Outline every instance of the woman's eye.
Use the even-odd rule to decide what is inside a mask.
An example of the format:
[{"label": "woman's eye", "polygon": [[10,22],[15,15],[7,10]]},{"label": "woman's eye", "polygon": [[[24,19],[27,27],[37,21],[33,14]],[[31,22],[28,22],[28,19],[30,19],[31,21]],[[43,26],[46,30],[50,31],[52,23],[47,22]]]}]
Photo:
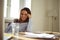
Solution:
[{"label": "woman's eye", "polygon": [[25,13],[21,13],[21,15],[23,15],[27,16],[29,14]]},{"label": "woman's eye", "polygon": [[27,15],[26,13],[25,15]]},{"label": "woman's eye", "polygon": [[23,15],[22,12],[21,15]]}]

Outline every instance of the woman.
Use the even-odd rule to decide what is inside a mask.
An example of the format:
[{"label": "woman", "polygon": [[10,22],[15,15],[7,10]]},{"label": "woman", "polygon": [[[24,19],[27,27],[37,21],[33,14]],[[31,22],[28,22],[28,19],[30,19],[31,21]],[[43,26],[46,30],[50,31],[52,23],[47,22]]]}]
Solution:
[{"label": "woman", "polygon": [[[19,32],[26,32],[26,31],[30,32],[31,30],[31,12],[29,8],[25,8],[21,9],[21,10],[19,19],[15,19],[14,22],[16,23],[20,23]],[[12,25],[11,24],[13,23],[10,23],[6,29],[5,32],[7,33],[11,33],[12,31]]]}]

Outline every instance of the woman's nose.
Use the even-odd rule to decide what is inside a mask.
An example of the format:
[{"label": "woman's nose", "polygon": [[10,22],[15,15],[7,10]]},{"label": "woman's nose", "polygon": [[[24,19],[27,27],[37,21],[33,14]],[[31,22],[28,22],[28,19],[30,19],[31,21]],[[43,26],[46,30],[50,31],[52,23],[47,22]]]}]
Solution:
[{"label": "woman's nose", "polygon": [[24,17],[27,15],[22,15]]}]

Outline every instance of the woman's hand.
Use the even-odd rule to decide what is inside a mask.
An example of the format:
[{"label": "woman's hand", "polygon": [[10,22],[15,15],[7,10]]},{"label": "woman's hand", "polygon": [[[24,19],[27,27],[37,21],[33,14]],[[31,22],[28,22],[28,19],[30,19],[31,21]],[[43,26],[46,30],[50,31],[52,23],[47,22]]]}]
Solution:
[{"label": "woman's hand", "polygon": [[28,17],[31,18],[31,14],[28,14]]}]

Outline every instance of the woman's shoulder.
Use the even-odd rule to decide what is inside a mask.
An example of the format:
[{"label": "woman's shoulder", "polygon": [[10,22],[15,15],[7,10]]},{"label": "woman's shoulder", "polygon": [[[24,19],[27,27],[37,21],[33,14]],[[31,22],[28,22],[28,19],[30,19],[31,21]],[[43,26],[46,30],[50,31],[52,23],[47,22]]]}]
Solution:
[{"label": "woman's shoulder", "polygon": [[14,23],[18,23],[25,24],[29,22],[20,22],[19,19],[14,19]]},{"label": "woman's shoulder", "polygon": [[18,19],[14,19],[14,23],[19,23],[19,20]]}]

